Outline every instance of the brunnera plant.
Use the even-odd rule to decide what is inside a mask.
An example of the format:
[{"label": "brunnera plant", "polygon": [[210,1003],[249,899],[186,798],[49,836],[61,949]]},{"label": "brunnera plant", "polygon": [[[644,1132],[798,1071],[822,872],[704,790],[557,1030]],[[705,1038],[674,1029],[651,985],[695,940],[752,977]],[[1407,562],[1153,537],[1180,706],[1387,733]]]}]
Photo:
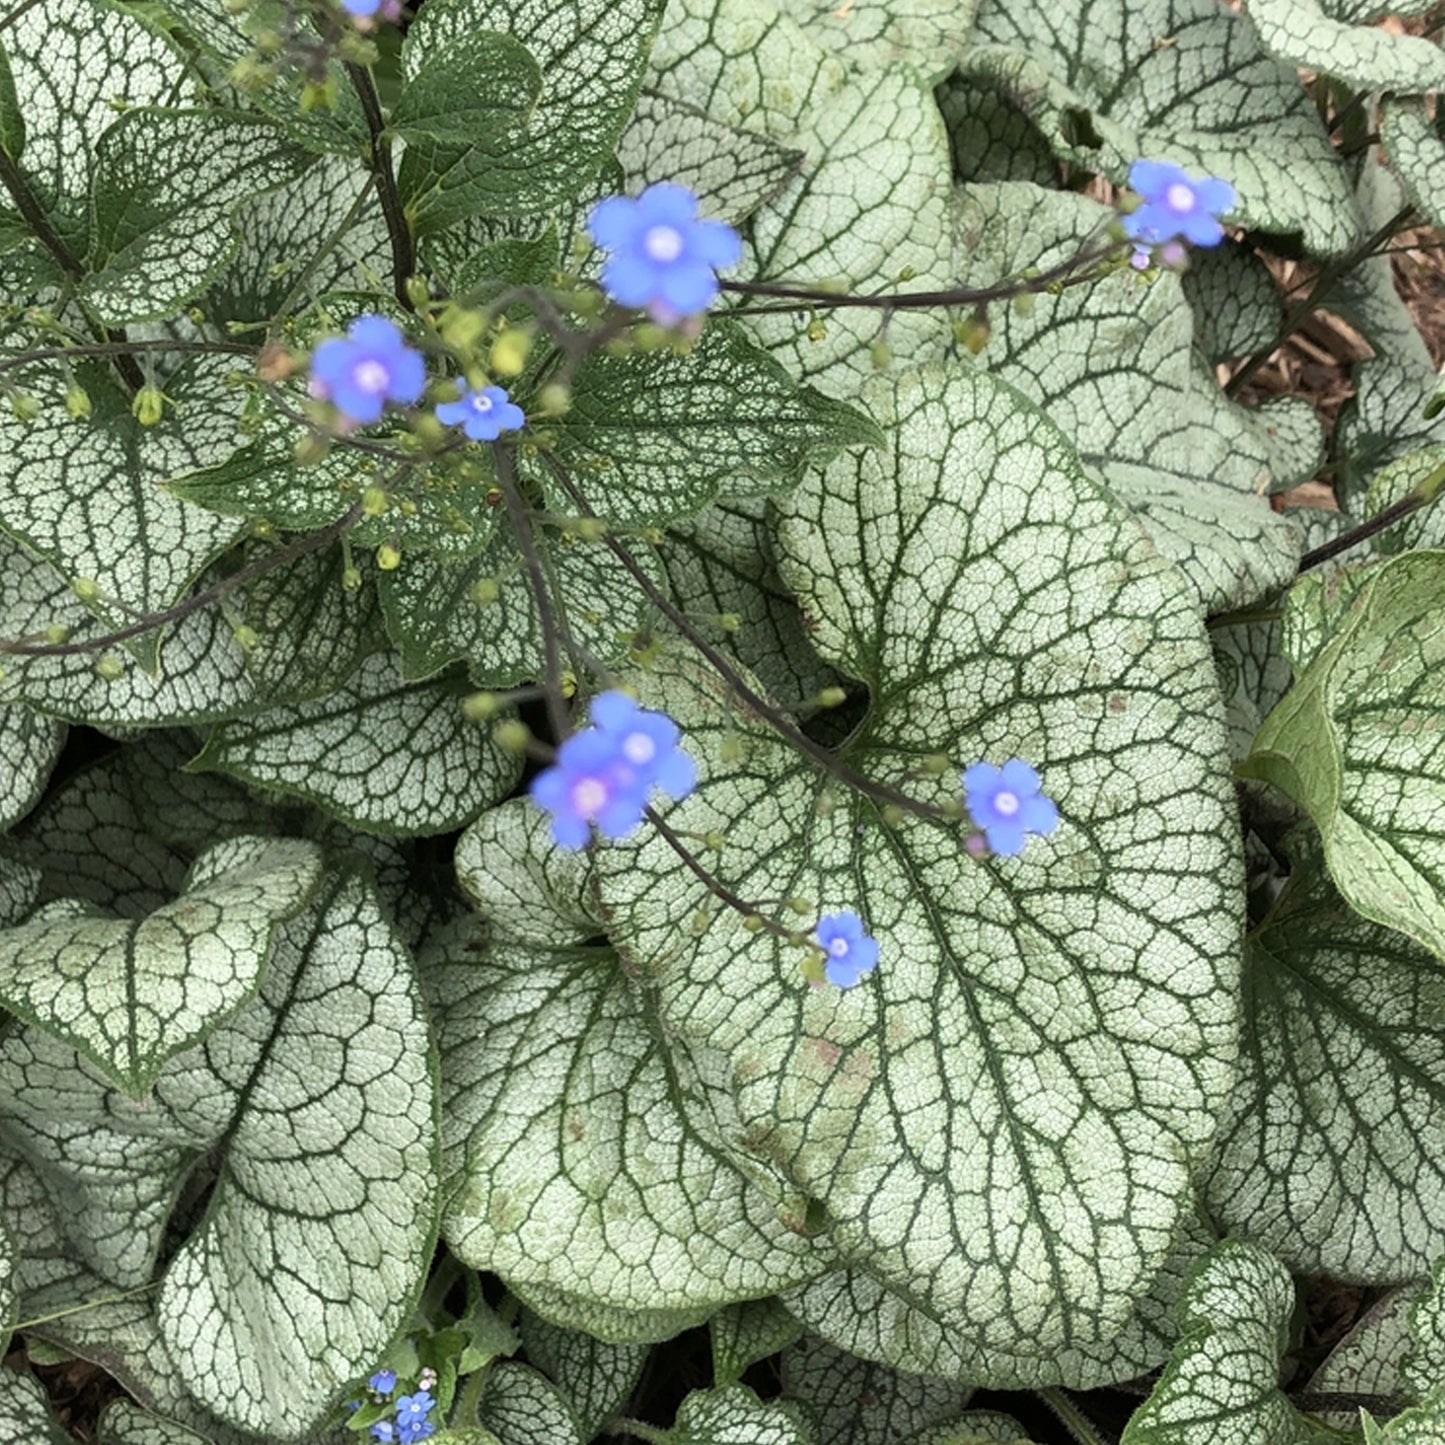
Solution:
[{"label": "brunnera plant", "polygon": [[[1445,223],[1445,148],[1428,99],[1445,81],[1430,4],[1403,35],[1346,0],[859,1],[833,9],[752,0],[20,0],[0,10],[0,1300],[34,1362],[82,1356],[115,1380],[97,1435],[113,1445],[372,1440],[577,1445],[608,1435],[685,1445],[1410,1443],[1445,1438],[1445,565],[1438,379],[1390,274],[1391,242],[1409,226]],[[1249,391],[1268,357],[1320,306],[1349,320],[1374,349],[1328,442],[1310,405]],[[0,1439],[68,1439],[34,1373],[0,1373]],[[1323,475],[1338,506],[1278,511],[1269,498]],[[1308,283],[1283,299],[1264,257],[1296,259]]]}]

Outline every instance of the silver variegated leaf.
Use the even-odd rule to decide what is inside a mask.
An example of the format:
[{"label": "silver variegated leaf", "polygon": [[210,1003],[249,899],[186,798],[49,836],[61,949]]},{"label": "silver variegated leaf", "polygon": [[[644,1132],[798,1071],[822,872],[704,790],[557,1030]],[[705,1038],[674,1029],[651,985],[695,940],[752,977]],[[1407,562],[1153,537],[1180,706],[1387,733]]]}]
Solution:
[{"label": "silver variegated leaf", "polygon": [[[866,403],[891,428],[889,451],[841,459],[780,505],[780,570],[799,596],[823,658],[867,683],[874,702],[838,757],[874,786],[903,787],[937,808],[958,797],[958,772],[916,783],[919,759],[943,753],[954,766],[1021,755],[1038,769],[1065,822],[1021,857],[976,864],[963,849],[965,828],[933,818],[894,817],[784,744],[723,682],[679,662],[636,679],[645,701],[677,719],[703,775],[696,793],[669,811],[673,827],[727,840],[708,865],[742,899],[808,898],[818,910],[856,909],[882,948],[879,971],[855,991],[807,988],[796,955],[716,903],[659,836],[601,849],[596,864],[609,933],[628,963],[653,985],[665,1028],[728,1055],[747,1148],[816,1200],[841,1248],[981,1347],[1046,1355],[1111,1339],[1166,1256],[1189,1199],[1189,1159],[1202,1159],[1228,1086],[1236,1020],[1238,832],[1203,627],[1178,578],[1083,471],[1060,435],[1021,395],[984,377],[926,372],[876,384]],[[700,910],[714,913],[708,928],[677,928]],[[725,738],[746,767],[718,762]]]}]

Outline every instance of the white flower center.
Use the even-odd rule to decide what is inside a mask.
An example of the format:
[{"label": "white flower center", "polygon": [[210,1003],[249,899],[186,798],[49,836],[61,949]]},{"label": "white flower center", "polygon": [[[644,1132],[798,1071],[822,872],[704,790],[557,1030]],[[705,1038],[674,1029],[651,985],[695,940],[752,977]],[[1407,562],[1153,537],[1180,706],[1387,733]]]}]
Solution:
[{"label": "white flower center", "polygon": [[572,801],[578,813],[585,818],[595,818],[607,801],[609,793],[605,784],[600,779],[588,777],[580,779],[572,788]]},{"label": "white flower center", "polygon": [[849,941],[844,937],[836,937],[829,945],[828,950],[831,956],[841,958],[849,952]]},{"label": "white flower center", "polygon": [[997,812],[1007,817],[1011,816],[1017,813],[1020,807],[1020,801],[1016,794],[1010,791],[1004,790],[996,794],[994,800],[994,806]]},{"label": "white flower center", "polygon": [[380,361],[373,359],[365,359],[358,362],[353,370],[352,377],[354,384],[360,389],[368,393],[379,394],[385,391],[389,385],[390,375],[386,366]]},{"label": "white flower center", "polygon": [[480,414],[490,413],[493,407],[493,399],[480,392],[473,394],[471,401],[472,410]]},{"label": "white flower center", "polygon": [[649,228],[643,237],[643,248],[652,260],[664,262],[675,261],[682,253],[684,242],[681,233],[674,227],[660,223]]},{"label": "white flower center", "polygon": [[622,745],[622,753],[634,765],[640,766],[649,762],[655,757],[657,749],[654,740],[642,732],[634,732],[627,736]]},{"label": "white flower center", "polygon": [[1166,202],[1173,211],[1180,213],[1186,213],[1194,209],[1197,199],[1195,193],[1191,187],[1181,182],[1175,182],[1168,187],[1165,194]]}]

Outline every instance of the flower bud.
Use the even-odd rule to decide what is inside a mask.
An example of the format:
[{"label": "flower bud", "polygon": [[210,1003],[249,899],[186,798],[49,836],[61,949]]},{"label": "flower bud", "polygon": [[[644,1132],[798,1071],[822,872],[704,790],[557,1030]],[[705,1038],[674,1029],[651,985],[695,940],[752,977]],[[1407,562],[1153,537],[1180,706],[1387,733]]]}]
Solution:
[{"label": "flower bud", "polygon": [[401,553],[392,543],[383,543],[376,549],[375,560],[378,568],[383,571],[396,570],[401,560]]},{"label": "flower bud", "polygon": [[816,343],[821,342],[826,339],[828,332],[826,324],[820,319],[815,319],[809,323],[806,334],[809,341]]},{"label": "flower bud", "polygon": [[382,515],[389,509],[390,503],[389,495],[384,488],[378,485],[370,485],[364,490],[362,498],[362,507],[363,515],[370,517],[378,517]]},{"label": "flower bud", "polygon": [[343,568],[341,579],[341,585],[344,591],[351,593],[358,591],[363,583],[362,575],[359,569],[353,565],[348,565]]},{"label": "flower bud", "polygon": [[544,386],[537,395],[535,405],[540,414],[552,416],[564,414],[571,407],[571,394],[569,388],[560,383],[552,382]]},{"label": "flower bud", "polygon": [[132,414],[139,423],[144,426],[155,425],[162,420],[165,398],[161,390],[153,385],[145,385],[137,392],[132,403]]},{"label": "flower bud", "polygon": [[837,685],[820,690],[815,699],[817,705],[822,708],[834,708],[842,705],[847,699],[846,691]]},{"label": "flower bud", "polygon": [[75,419],[82,419],[89,416],[92,411],[92,401],[87,391],[78,384],[72,384],[66,393],[65,406],[68,415]]},{"label": "flower bud", "polygon": [[502,704],[501,699],[493,692],[475,692],[462,700],[461,708],[463,715],[468,721],[477,722],[485,721],[494,717],[500,709]]},{"label": "flower bud", "polygon": [[41,405],[37,398],[27,393],[16,392],[11,394],[10,400],[13,413],[18,420],[24,423],[31,422],[38,418],[42,410]]},{"label": "flower bud", "polygon": [[870,351],[871,364],[875,371],[883,371],[888,369],[892,362],[893,356],[892,348],[886,340],[881,339],[872,344]]},{"label": "flower bud", "polygon": [[78,577],[71,580],[71,588],[76,597],[87,605],[96,601],[100,594],[99,584],[94,580],[88,577]]},{"label": "flower bud", "polygon": [[470,598],[478,607],[486,607],[495,603],[499,598],[501,589],[498,579],[490,577],[486,577],[476,580],[470,590]]},{"label": "flower bud", "polygon": [[492,344],[489,360],[492,371],[501,376],[517,376],[525,369],[531,346],[531,336],[520,329],[510,328],[501,333]]},{"label": "flower bud", "polygon": [[497,724],[492,731],[492,739],[497,746],[505,751],[514,752],[524,751],[531,740],[531,735],[525,724],[517,719],[507,719]]},{"label": "flower bud", "polygon": [[119,660],[112,656],[107,655],[97,659],[94,668],[96,674],[103,680],[108,682],[115,681],[123,676],[124,668]]}]

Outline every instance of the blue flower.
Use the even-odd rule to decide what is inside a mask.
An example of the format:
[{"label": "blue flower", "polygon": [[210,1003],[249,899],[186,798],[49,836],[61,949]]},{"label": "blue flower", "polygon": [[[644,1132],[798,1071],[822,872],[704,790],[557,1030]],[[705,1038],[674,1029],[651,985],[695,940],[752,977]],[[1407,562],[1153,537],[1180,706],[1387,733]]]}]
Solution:
[{"label": "blue flower", "polygon": [[424,1420],[412,1425],[403,1424],[400,1428],[399,1441],[401,1445],[412,1445],[429,1437],[436,1433],[436,1426],[430,1420]]},{"label": "blue flower", "polygon": [[395,1388],[397,1376],[395,1370],[385,1369],[374,1374],[368,1381],[369,1388],[380,1395],[389,1396]]},{"label": "blue flower", "polygon": [[370,313],[355,320],[345,338],[327,338],[316,347],[311,357],[310,386],[312,394],[329,401],[352,423],[368,424],[379,420],[387,401],[410,403],[419,399],[425,387],[425,364],[421,354],[407,345],[399,329],[387,318]]},{"label": "blue flower", "polygon": [[495,441],[502,431],[518,430],[525,424],[525,417],[520,407],[511,401],[507,391],[499,386],[488,386],[476,391],[469,387],[460,377],[457,384],[463,389],[458,401],[439,404],[436,409],[436,417],[446,425],[460,425],[468,437],[475,441]]},{"label": "blue flower", "polygon": [[731,225],[697,216],[698,198],[688,187],[662,181],[646,188],[637,198],[609,197],[594,205],[586,225],[594,243],[611,253],[600,276],[603,289],[613,300],[628,307],[647,307],[655,319],[665,325],[704,311],[718,295],[717,269],[734,265],[742,258],[742,241]]},{"label": "blue flower", "polygon": [[1000,768],[986,762],[974,763],[963,772],[963,784],[967,809],[977,826],[983,831],[989,848],[996,854],[1018,855],[1024,847],[1026,833],[1051,834],[1059,822],[1055,803],[1042,794],[1039,774],[1026,763],[1016,758],[1008,761]]},{"label": "blue flower", "polygon": [[615,738],[622,758],[645,786],[656,786],[673,799],[681,799],[692,792],[696,784],[696,769],[692,756],[677,746],[681,730],[665,713],[641,709],[632,697],[619,690],[610,690],[595,696],[590,707],[590,721],[605,735]]},{"label": "blue flower", "polygon": [[1223,229],[1218,218],[1236,206],[1236,193],[1229,183],[1216,177],[1191,178],[1182,168],[1167,162],[1137,160],[1130,168],[1128,182],[1141,198],[1142,204],[1122,218],[1124,232],[1144,249],[1179,240],[1206,247],[1216,245],[1223,239]]},{"label": "blue flower", "polygon": [[654,786],[676,800],[688,795],[697,783],[693,759],[678,747],[679,729],[665,714],[642,710],[623,693],[613,691],[600,694],[591,705],[592,725],[569,736],[559,747],[553,766],[536,775],[530,790],[533,801],[552,815],[552,833],[559,846],[578,850],[589,843],[589,824],[594,824],[605,837],[615,840],[629,835],[641,822]]},{"label": "blue flower", "polygon": [[370,1428],[370,1434],[375,1441],[382,1442],[382,1445],[389,1445],[397,1439],[396,1431],[394,1425],[388,1421],[377,1421]]},{"label": "blue flower", "polygon": [[851,910],[823,916],[816,927],[816,937],[825,955],[824,971],[827,981],[842,989],[851,988],[876,967],[879,955],[879,945],[866,932],[861,918]]},{"label": "blue flower", "polygon": [[397,1422],[402,1431],[413,1429],[425,1421],[436,1402],[428,1391],[419,1389],[415,1394],[400,1397],[396,1402]]}]

